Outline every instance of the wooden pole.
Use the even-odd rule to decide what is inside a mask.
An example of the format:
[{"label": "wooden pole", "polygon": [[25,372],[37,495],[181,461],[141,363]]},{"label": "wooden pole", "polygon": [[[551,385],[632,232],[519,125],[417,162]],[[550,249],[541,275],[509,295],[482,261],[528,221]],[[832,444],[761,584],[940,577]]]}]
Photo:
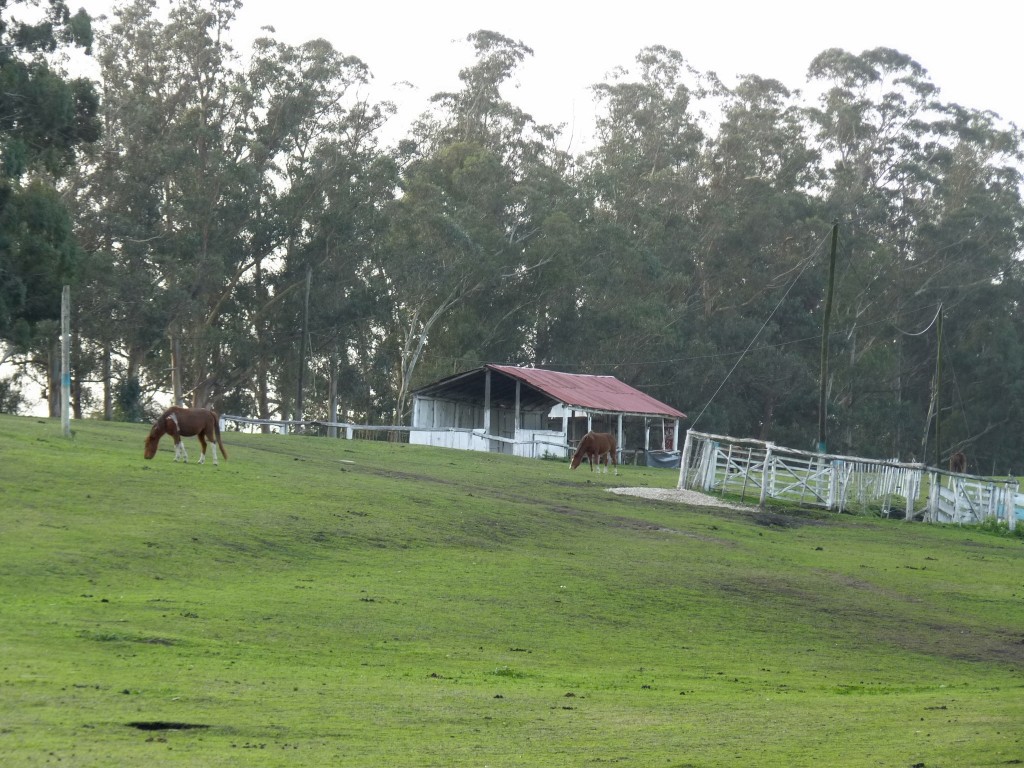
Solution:
[{"label": "wooden pole", "polygon": [[937,323],[937,339],[936,362],[935,385],[935,467],[941,467],[941,449],[940,432],[941,410],[941,368],[942,346],[943,324],[943,312],[940,304]]},{"label": "wooden pole", "polygon": [[819,420],[818,453],[826,453],[826,421],[829,335],[834,286],[834,280],[838,233],[838,221],[836,218],[833,222],[829,269],[822,330],[819,397]]}]

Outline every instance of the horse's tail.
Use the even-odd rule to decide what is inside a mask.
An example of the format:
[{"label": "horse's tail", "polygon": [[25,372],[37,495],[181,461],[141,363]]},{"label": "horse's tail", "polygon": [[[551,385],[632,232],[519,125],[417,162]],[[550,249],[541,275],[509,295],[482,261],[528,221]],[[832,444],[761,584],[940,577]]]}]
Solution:
[{"label": "horse's tail", "polygon": [[214,432],[217,445],[223,458],[227,461],[227,454],[221,439],[221,431],[219,425],[219,415],[214,412]]}]

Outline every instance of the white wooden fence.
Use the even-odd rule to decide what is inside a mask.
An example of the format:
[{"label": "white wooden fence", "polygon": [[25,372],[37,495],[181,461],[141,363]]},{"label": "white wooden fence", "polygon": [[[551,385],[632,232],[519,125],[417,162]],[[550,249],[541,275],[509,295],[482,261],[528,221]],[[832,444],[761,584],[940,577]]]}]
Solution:
[{"label": "white wooden fence", "polygon": [[934,522],[969,524],[995,518],[1014,529],[1018,519],[1024,520],[1024,494],[1018,493],[1018,482],[1012,478],[1002,480],[949,472],[921,464],[814,453],[774,445],[768,442],[689,431],[686,436],[681,459],[678,487],[717,493],[764,506],[769,500],[822,507],[833,511],[868,512]]},{"label": "white wooden fence", "polygon": [[548,430],[519,430],[516,438],[485,433],[483,429],[457,428],[430,429],[407,426],[381,425],[366,425],[347,422],[280,420],[265,420],[233,415],[221,415],[222,425],[227,422],[254,427],[267,427],[278,433],[286,434],[292,431],[309,430],[325,431],[330,435],[352,440],[357,432],[406,433],[411,444],[509,454],[529,458],[567,458],[572,455],[574,448],[562,441],[561,433]]}]

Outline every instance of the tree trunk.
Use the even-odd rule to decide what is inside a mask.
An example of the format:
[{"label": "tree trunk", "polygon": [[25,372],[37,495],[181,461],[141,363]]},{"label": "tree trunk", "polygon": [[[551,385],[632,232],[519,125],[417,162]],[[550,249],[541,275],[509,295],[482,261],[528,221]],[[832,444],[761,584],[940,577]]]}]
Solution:
[{"label": "tree trunk", "polygon": [[173,402],[174,406],[181,406],[183,402],[180,347],[179,338],[177,334],[172,333],[170,338],[171,352],[171,371]]},{"label": "tree trunk", "polygon": [[[329,368],[329,391],[328,395],[329,409],[329,422],[334,423],[338,422],[338,403],[337,399],[338,383],[338,352],[333,352],[330,357]],[[337,438],[339,428],[332,426],[328,428],[328,437]]]},{"label": "tree trunk", "polygon": [[[257,363],[256,378],[256,392],[258,411],[258,415],[261,420],[269,420],[270,416],[270,410],[268,394],[268,380],[265,361],[261,360]],[[269,434],[270,430],[269,425],[264,424],[260,426],[260,431],[264,434]]]},{"label": "tree trunk", "polygon": [[110,422],[113,418],[112,368],[112,355],[111,344],[107,342],[104,346],[102,362],[103,414],[103,420]]}]

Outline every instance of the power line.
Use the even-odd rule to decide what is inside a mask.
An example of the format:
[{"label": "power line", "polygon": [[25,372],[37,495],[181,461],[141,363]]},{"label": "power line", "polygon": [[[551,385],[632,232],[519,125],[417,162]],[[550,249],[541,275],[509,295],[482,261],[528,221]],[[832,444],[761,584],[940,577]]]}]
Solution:
[{"label": "power line", "polygon": [[822,239],[805,261],[804,265],[799,271],[767,318],[752,338],[747,347],[736,361],[721,383],[695,419],[691,423],[691,429],[695,426],[711,404],[724,387],[726,383],[761,333],[781,306],[802,275],[814,260],[826,238]]}]

